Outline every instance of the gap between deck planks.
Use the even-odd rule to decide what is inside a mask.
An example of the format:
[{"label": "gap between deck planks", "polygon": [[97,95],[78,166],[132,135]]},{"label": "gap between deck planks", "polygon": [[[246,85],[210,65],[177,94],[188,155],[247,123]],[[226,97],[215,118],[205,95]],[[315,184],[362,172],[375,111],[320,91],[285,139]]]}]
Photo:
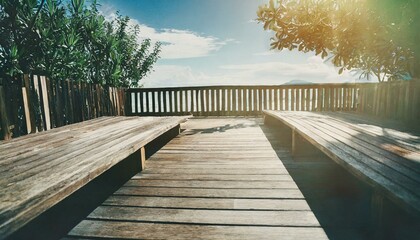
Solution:
[{"label": "gap between deck planks", "polygon": [[184,131],[151,157],[146,163],[146,170],[136,175],[111,196],[68,234],[69,238],[110,238],[155,239],[167,238],[178,239],[327,239],[325,232],[312,212],[302,194],[274,150],[260,127],[261,119],[227,118],[202,118],[190,120],[183,125]]}]

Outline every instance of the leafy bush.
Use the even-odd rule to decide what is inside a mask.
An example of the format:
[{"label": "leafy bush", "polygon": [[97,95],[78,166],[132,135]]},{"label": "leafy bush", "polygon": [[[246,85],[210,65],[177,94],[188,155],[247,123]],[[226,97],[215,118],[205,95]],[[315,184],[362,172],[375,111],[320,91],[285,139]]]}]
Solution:
[{"label": "leafy bush", "polygon": [[100,14],[96,0],[87,6],[84,0],[70,0],[65,4],[58,0],[0,0],[0,77],[6,78],[11,77],[17,77],[23,73],[29,73],[45,75],[55,79],[69,79],[111,86],[124,87],[138,86],[140,80],[150,72],[160,53],[160,44],[158,43],[153,46],[149,38],[141,40],[139,27],[130,25],[130,18],[117,13],[117,18],[112,21],[108,21]]}]

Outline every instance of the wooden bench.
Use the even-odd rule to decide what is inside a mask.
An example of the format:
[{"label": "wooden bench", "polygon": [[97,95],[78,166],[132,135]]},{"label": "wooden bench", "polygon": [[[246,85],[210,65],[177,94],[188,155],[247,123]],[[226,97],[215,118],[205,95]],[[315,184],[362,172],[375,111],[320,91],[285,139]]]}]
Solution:
[{"label": "wooden bench", "polygon": [[144,167],[145,154],[144,146],[160,136],[171,130],[178,128],[179,134],[179,125],[186,117],[101,117],[101,118],[70,125],[44,132],[29,135],[8,141],[0,141],[0,239],[5,238],[19,229],[35,218],[72,194],[112,167],[133,154],[138,154],[140,170]]},{"label": "wooden bench", "polygon": [[264,111],[265,121],[280,125],[286,129],[291,130],[292,152],[297,153],[303,138],[307,145],[309,143],[317,148],[337,163],[361,179],[373,186],[374,192],[372,196],[372,212],[379,218],[382,211],[383,196],[385,196],[409,213],[416,217],[420,216],[420,135],[412,134],[389,128],[380,127],[367,121],[358,121],[357,117],[350,118],[351,114],[300,112],[274,111]]}]

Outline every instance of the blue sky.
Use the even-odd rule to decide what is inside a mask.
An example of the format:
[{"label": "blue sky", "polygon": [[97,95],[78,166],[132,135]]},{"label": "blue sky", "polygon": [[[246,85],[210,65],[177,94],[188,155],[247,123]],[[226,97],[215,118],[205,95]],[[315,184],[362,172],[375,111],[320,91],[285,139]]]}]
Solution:
[{"label": "blue sky", "polygon": [[338,76],[336,69],[312,53],[304,53],[285,50],[280,52],[268,49],[272,33],[263,31],[262,25],[255,22],[257,7],[269,0],[127,0],[121,1],[99,0],[100,10],[109,20],[113,19],[117,10],[131,18],[131,24],[139,24],[142,38],[149,38],[154,42],[159,41],[163,43],[161,58],[155,66],[153,72],[142,81],[145,87],[191,86],[220,85],[280,84],[297,79],[314,82],[343,82],[354,81],[355,77],[348,72]]}]

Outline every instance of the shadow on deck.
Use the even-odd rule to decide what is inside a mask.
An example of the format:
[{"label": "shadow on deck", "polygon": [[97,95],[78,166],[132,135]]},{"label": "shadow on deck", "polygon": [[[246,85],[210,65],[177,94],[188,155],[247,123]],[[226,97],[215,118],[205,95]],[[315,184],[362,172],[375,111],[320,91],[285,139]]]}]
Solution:
[{"label": "shadow on deck", "polygon": [[273,148],[298,186],[316,217],[330,239],[372,239],[379,231],[381,235],[380,239],[416,239],[418,236],[418,231],[413,224],[416,220],[400,209],[388,200],[384,201],[384,207],[387,211],[383,218],[383,227],[379,229],[375,232],[373,224],[370,220],[371,218],[371,207],[370,203],[372,194],[372,189],[364,183],[353,176],[326,156],[318,153],[313,157],[304,156],[300,157],[291,157],[291,143],[282,140],[282,131],[274,126],[269,126],[261,125],[261,129],[265,133]]}]

